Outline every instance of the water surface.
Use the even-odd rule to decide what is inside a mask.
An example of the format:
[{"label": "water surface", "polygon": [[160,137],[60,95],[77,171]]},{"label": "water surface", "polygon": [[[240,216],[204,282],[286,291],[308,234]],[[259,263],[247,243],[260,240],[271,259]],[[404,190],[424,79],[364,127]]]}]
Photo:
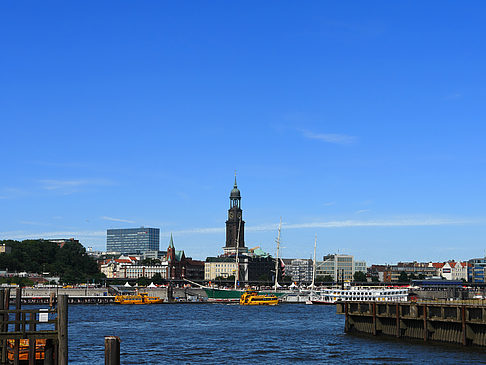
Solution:
[{"label": "water surface", "polygon": [[325,364],[343,363],[354,364],[407,364],[411,363],[456,364],[461,362],[486,364],[486,352],[480,349],[464,349],[459,346],[425,345],[420,342],[406,342],[348,335],[343,333],[344,317],[336,314],[334,306],[308,306],[301,304],[290,304],[273,307],[248,307],[236,305],[212,304],[194,305],[176,304],[143,306],[131,305],[71,305],[69,309],[69,364],[104,364],[104,336],[119,336],[121,340],[121,364],[210,363],[253,363],[276,364],[304,363]]}]

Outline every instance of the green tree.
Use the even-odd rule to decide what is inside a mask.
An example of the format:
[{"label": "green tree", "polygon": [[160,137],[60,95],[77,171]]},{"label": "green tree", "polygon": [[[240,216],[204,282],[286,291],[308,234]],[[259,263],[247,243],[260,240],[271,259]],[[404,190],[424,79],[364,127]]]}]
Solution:
[{"label": "green tree", "polygon": [[62,248],[56,243],[43,240],[25,240],[21,242],[17,241],[8,240],[0,242],[8,245],[12,249],[10,254],[4,253],[0,254],[0,269],[6,269],[11,272],[20,272],[39,273],[48,272],[52,275],[59,275],[62,282],[71,284],[78,283],[85,283],[92,280],[99,281],[105,276],[99,272],[96,261],[86,254],[85,248],[80,243],[74,242],[67,242]]},{"label": "green tree", "polygon": [[323,275],[325,276],[319,275],[317,276],[316,277],[316,282],[320,283],[324,282],[325,283],[330,283],[334,282],[332,276],[328,275]]},{"label": "green tree", "polygon": [[164,279],[162,277],[160,273],[157,273],[153,275],[151,279],[154,284],[158,284],[159,285],[164,283]]},{"label": "green tree", "polygon": [[398,279],[399,282],[404,283],[409,282],[409,279],[407,275],[403,270],[400,274],[400,275]]},{"label": "green tree", "polygon": [[146,286],[150,285],[151,282],[150,279],[149,279],[145,277],[140,277],[142,278],[137,279],[137,284],[140,286]]},{"label": "green tree", "polygon": [[367,280],[366,274],[360,271],[356,271],[353,276],[355,282],[366,282]]}]

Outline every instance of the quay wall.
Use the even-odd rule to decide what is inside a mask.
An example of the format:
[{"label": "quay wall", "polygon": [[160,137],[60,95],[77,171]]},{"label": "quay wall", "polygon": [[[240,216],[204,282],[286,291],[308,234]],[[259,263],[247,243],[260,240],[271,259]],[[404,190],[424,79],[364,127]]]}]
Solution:
[{"label": "quay wall", "polygon": [[[48,298],[52,293],[56,296],[63,295],[67,295],[70,297],[100,297],[113,296],[114,293],[110,292],[109,288],[34,288],[26,287],[22,289],[22,297],[27,299],[34,297],[44,297]],[[207,298],[205,291],[199,288],[172,288],[172,297],[175,299],[183,299],[194,300]],[[140,291],[146,292],[151,296],[156,296],[168,300],[168,292],[166,287],[162,287],[160,288],[140,288]],[[11,290],[11,298],[15,297],[15,290]]]},{"label": "quay wall", "polygon": [[406,339],[417,339],[426,341],[460,344],[467,346],[486,346],[486,301],[460,301],[456,302],[342,302],[336,304],[337,314],[345,314],[345,333],[363,333],[375,336],[385,336]]}]

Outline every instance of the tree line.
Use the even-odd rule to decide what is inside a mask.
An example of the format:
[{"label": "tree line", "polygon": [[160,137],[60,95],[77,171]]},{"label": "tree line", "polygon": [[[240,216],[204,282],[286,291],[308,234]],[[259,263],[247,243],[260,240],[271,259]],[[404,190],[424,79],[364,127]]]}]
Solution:
[{"label": "tree line", "polygon": [[74,241],[68,241],[61,247],[56,243],[44,240],[26,240],[22,241],[4,240],[0,244],[5,244],[11,248],[11,253],[0,253],[0,270],[5,270],[11,273],[27,272],[28,273],[48,273],[53,276],[59,276],[63,283],[70,284],[92,282],[98,282],[105,277],[99,272],[97,264],[95,260],[87,255],[85,248],[79,243]]}]

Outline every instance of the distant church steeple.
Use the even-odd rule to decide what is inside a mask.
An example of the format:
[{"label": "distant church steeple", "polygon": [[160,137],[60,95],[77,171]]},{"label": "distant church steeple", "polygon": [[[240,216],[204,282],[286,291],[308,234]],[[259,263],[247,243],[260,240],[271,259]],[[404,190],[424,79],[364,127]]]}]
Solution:
[{"label": "distant church steeple", "polygon": [[228,211],[228,218],[226,222],[226,244],[224,249],[225,253],[236,252],[237,245],[239,252],[246,252],[245,244],[244,239],[244,225],[245,223],[242,218],[241,199],[241,195],[240,191],[237,185],[236,174],[235,172],[235,177],[234,186],[230,193],[230,207]]}]

